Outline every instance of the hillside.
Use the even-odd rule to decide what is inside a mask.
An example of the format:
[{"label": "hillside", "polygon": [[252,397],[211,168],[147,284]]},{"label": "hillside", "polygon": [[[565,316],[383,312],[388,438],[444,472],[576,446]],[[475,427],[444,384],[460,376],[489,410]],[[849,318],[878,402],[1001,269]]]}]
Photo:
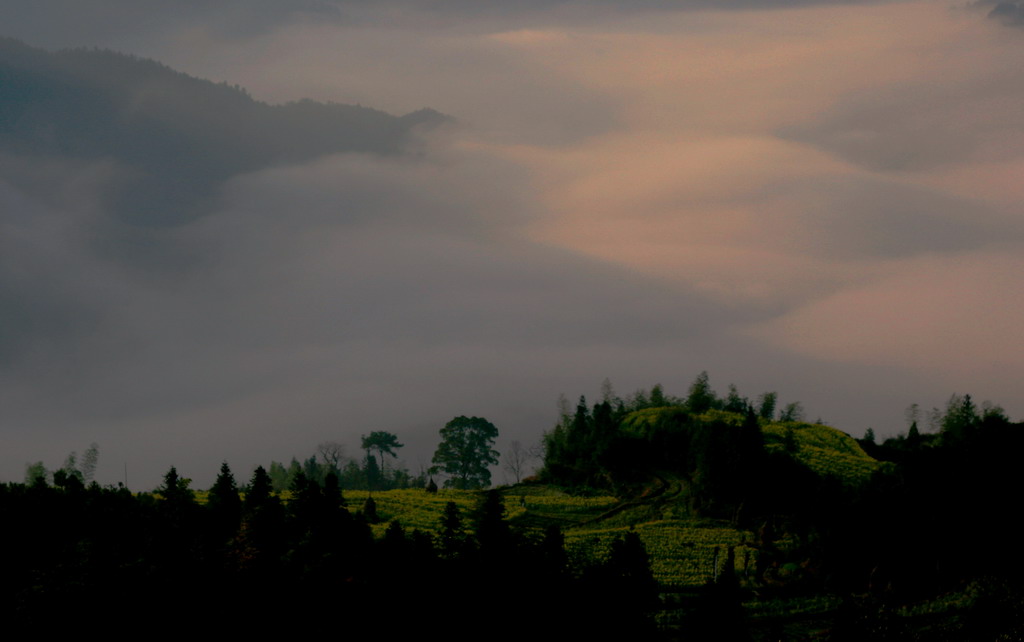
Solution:
[{"label": "hillside", "polygon": [[[0,485],[0,499],[19,522],[40,523],[40,532],[15,529],[6,534],[5,550],[20,551],[7,589],[14,616],[26,621],[51,611],[53,590],[67,591],[59,603],[89,611],[89,597],[114,591],[139,611],[139,596],[175,594],[194,586],[196,577],[209,577],[207,600],[223,586],[299,587],[285,597],[288,613],[315,613],[318,604],[358,604],[361,612],[381,615],[397,607],[428,614],[456,602],[483,626],[510,604],[527,604],[547,621],[602,637],[610,631],[640,638],[768,640],[1017,639],[1024,605],[1019,561],[981,554],[996,536],[1007,537],[1015,527],[1004,493],[1020,486],[1012,464],[1024,432],[999,413],[976,414],[967,398],[946,413],[942,432],[859,443],[840,431],[784,413],[785,421],[721,409],[672,404],[624,410],[617,423],[603,401],[593,412],[581,405],[561,444],[602,446],[591,459],[571,450],[549,452],[545,465],[562,463],[561,474],[584,476],[622,491],[579,486],[574,490],[535,481],[484,491],[342,490],[333,471],[325,475],[313,458],[282,493],[271,493],[271,478],[260,466],[246,489],[239,489],[226,463],[213,489],[194,494],[172,467],[158,491],[134,495],[123,488],[86,487],[72,469],[55,470],[52,488],[43,475],[28,485]],[[395,581],[439,578],[437,593],[393,595]],[[121,545],[108,546],[112,532]]]}]

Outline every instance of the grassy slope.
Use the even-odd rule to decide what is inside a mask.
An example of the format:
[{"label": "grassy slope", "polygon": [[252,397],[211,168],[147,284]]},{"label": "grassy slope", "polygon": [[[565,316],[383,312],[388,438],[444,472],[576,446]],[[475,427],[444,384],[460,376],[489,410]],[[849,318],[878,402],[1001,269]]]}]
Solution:
[{"label": "grassy slope", "polygon": [[[732,545],[736,554],[735,571],[742,577],[751,572],[756,554],[754,533],[734,528],[729,522],[692,518],[679,479],[661,481],[644,496],[625,501],[609,496],[577,497],[548,486],[521,485],[504,489],[507,516],[519,527],[539,531],[549,524],[558,524],[565,534],[570,553],[604,555],[615,538],[630,529],[637,530],[648,549],[656,578],[667,589],[685,589],[701,586],[714,576],[716,565],[724,565],[724,552]],[[836,476],[849,484],[857,484],[867,479],[880,464],[865,454],[855,440],[838,430],[820,424],[764,422],[762,426],[767,450],[783,449],[790,430],[797,447],[794,456],[818,474]],[[381,522],[372,526],[378,538],[391,520],[398,520],[406,530],[437,531],[445,503],[454,501],[467,519],[479,495],[469,491],[443,490],[433,494],[417,489],[372,492]],[[345,491],[350,510],[360,510],[369,495],[367,491]],[[742,422],[743,416],[712,410],[704,419]]]}]

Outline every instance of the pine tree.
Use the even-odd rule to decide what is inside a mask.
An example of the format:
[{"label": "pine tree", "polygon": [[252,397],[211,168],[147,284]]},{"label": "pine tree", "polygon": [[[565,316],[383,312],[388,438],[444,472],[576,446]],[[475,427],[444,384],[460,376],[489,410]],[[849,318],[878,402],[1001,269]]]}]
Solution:
[{"label": "pine tree", "polygon": [[908,447],[912,449],[918,447],[921,442],[921,436],[916,421],[911,424],[909,431],[908,432],[906,442]]},{"label": "pine tree", "polygon": [[192,503],[194,500],[194,494],[189,488],[190,480],[180,478],[174,466],[172,466],[164,477],[164,483],[158,490],[165,502],[177,504],[178,503]]},{"label": "pine tree", "polygon": [[507,556],[512,548],[512,533],[505,519],[505,507],[501,494],[496,490],[492,489],[484,492],[473,515],[473,524],[477,542],[482,553],[488,557],[497,558]]},{"label": "pine tree", "polygon": [[364,503],[362,510],[363,516],[367,523],[372,524],[379,523],[381,520],[377,512],[376,503],[372,496],[368,496]]},{"label": "pine tree", "polygon": [[336,507],[343,507],[347,506],[347,502],[343,495],[340,485],[338,475],[333,472],[329,472],[326,477],[323,488],[323,494],[326,502],[329,506]]},{"label": "pine tree", "polygon": [[631,530],[622,537],[613,541],[608,560],[605,566],[607,574],[616,595],[614,601],[619,620],[610,622],[613,628],[617,628],[632,635],[648,635],[653,632],[653,623],[652,616],[659,604],[658,582],[654,578],[646,548],[637,533]]},{"label": "pine tree", "polygon": [[277,499],[272,493],[272,482],[270,477],[266,471],[261,465],[255,469],[254,473],[244,497],[243,506],[246,514],[250,514],[265,506],[277,503]]},{"label": "pine tree", "polygon": [[226,516],[240,516],[241,512],[242,502],[237,485],[228,463],[224,460],[214,484],[208,493],[207,506],[216,513],[222,514]]},{"label": "pine tree", "polygon": [[220,472],[208,494],[207,507],[211,515],[214,529],[219,539],[225,541],[237,533],[241,521],[242,501],[234,477],[226,461],[220,467]]},{"label": "pine tree", "polygon": [[441,527],[438,537],[438,546],[441,557],[450,560],[456,559],[462,555],[465,550],[465,536],[462,524],[462,519],[458,508],[454,501],[448,501],[445,506],[441,519]]},{"label": "pine tree", "polygon": [[238,562],[242,567],[265,566],[279,558],[285,548],[284,510],[278,497],[273,494],[271,478],[263,467],[259,466],[255,470],[243,498],[243,519],[239,536],[236,540]]}]

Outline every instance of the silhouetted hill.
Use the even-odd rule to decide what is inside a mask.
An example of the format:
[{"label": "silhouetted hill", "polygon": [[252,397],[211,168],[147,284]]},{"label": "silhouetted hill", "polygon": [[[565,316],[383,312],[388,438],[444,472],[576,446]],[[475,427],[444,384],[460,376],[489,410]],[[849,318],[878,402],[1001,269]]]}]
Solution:
[{"label": "silhouetted hill", "polygon": [[414,128],[442,123],[448,118],[428,108],[399,117],[371,108],[306,100],[274,106],[253,99],[243,88],[196,78],[149,60],[105,50],[67,50],[51,53],[11,39],[0,39],[0,148],[15,153],[93,159],[110,159],[132,169],[137,177],[110,202],[118,214],[136,224],[176,224],[201,214],[203,200],[213,195],[218,184],[233,175],[283,163],[299,162],[330,153],[349,152],[392,154],[401,152],[411,141]]}]

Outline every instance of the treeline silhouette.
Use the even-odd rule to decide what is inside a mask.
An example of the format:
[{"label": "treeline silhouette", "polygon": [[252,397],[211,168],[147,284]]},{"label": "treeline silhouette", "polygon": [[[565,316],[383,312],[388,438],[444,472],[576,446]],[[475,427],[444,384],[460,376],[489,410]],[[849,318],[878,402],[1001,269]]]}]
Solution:
[{"label": "treeline silhouette", "polygon": [[302,630],[304,634],[336,633],[347,620],[390,635],[443,634],[446,639],[477,639],[487,630],[528,635],[539,627],[556,631],[649,631],[658,593],[643,545],[635,532],[617,540],[607,560],[569,558],[559,529],[551,527],[542,535],[514,530],[506,520],[501,495],[494,490],[481,493],[477,509],[463,516],[454,502],[447,505],[436,536],[417,530],[407,533],[396,520],[378,540],[371,535],[372,508],[351,512],[333,474],[322,484],[298,474],[287,502],[274,494],[268,474],[260,466],[244,489],[239,489],[226,462],[203,504],[197,502],[187,484],[172,467],[157,492],[133,494],[123,487],[85,486],[77,475],[58,475],[59,483],[51,486],[41,477],[31,484],[0,484],[0,509],[9,526],[0,532],[5,561],[0,597],[8,625],[35,627],[52,625],[55,612],[66,622],[81,622],[97,617],[114,617],[118,623],[150,626],[157,616],[163,628],[216,627],[257,632]]},{"label": "treeline silhouette", "polygon": [[[649,638],[890,640],[1019,639],[1024,632],[1024,564],[1016,553],[1016,499],[1022,489],[1018,460],[1024,446],[1024,425],[1010,421],[998,406],[977,407],[969,396],[953,396],[944,412],[933,413],[931,433],[911,429],[879,444],[869,432],[859,445],[881,463],[873,475],[855,481],[810,468],[799,458],[801,422],[786,422],[794,430],[762,429],[774,416],[774,395],[730,407],[707,387],[703,372],[687,398],[673,398],[657,390],[622,401],[610,395],[592,407],[581,401],[547,436],[542,480],[583,492],[612,490],[656,520],[660,506],[721,528],[731,525],[744,531],[743,564],[735,564],[737,550],[725,546],[715,557],[715,578],[704,588],[660,596],[641,537],[631,529],[613,543],[607,559],[568,554],[559,529],[536,530],[537,521],[509,522],[498,489],[479,493],[477,507],[464,513],[449,502],[433,533],[404,529],[396,520],[376,539],[370,525],[378,520],[372,499],[355,511],[348,505],[335,470],[313,477],[292,466],[286,502],[274,491],[274,480],[261,466],[241,488],[225,462],[203,505],[173,467],[155,492],[134,494],[122,487],[102,487],[64,469],[27,483],[0,485],[0,511],[8,524],[0,533],[5,562],[0,594],[7,621],[19,626],[44,627],[58,611],[70,622],[108,614],[124,623],[150,626],[155,613],[175,612],[167,626],[293,631],[297,625],[308,634],[332,634],[354,619],[364,631],[442,636],[448,639],[531,636],[539,633]],[[785,602],[827,595],[833,605],[810,625],[784,613],[748,621],[744,604]],[[653,491],[675,485],[680,494],[669,499]],[[656,611],[673,624],[656,629],[651,618]]]}]

